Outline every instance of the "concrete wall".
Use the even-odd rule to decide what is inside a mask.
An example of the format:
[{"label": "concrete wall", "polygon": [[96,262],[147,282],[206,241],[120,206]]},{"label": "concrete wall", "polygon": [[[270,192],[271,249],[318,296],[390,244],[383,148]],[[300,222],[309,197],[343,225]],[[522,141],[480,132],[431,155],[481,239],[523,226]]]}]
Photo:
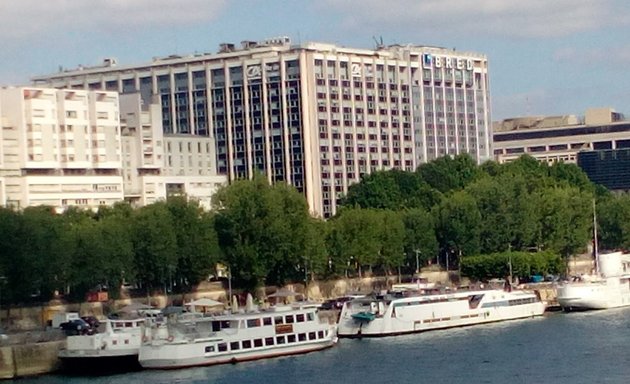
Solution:
[{"label": "concrete wall", "polygon": [[43,343],[31,344],[0,347],[0,379],[7,379],[49,373],[55,371],[59,368],[60,363],[57,355],[60,348],[65,345],[65,341],[54,341]]}]

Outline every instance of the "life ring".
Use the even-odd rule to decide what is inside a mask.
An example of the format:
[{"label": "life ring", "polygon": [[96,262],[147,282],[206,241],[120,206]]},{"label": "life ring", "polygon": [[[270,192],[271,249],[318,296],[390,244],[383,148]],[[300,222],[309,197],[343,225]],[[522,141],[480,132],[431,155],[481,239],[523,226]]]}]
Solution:
[{"label": "life ring", "polygon": [[174,337],[172,336],[168,336],[167,340],[168,342],[172,342],[174,339]]}]

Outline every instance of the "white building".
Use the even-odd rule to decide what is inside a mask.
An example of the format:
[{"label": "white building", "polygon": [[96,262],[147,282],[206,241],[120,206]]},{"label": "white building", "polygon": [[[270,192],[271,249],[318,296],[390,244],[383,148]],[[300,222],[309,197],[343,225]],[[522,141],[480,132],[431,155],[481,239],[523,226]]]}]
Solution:
[{"label": "white building", "polygon": [[[291,44],[287,37],[256,42],[244,41],[239,49],[234,44],[222,44],[218,53],[158,58],[145,65],[121,66],[109,58],[102,66],[81,68],[35,78],[35,83],[54,87],[78,89],[98,89],[128,93],[139,93],[144,103],[158,102],[161,109],[162,129],[166,137],[190,138],[195,137],[209,138],[215,149],[216,172],[231,180],[251,177],[255,171],[263,171],[271,182],[288,182],[304,194],[314,214],[328,217],[335,213],[338,199],[364,174],[383,169],[415,170],[418,165],[442,156],[468,153],[480,163],[492,158],[488,66],[486,55],[441,48],[409,45],[382,46],[375,49],[358,49],[319,43]],[[188,143],[179,150],[179,142],[173,138],[170,157],[165,158],[167,168],[189,169]],[[193,156],[193,163],[206,161]]]},{"label": "white building", "polygon": [[3,178],[0,195],[3,205],[23,207],[45,204],[60,208],[75,206],[86,208],[96,208],[101,205],[110,205],[123,199],[123,189],[121,173],[121,144],[118,97],[117,93],[101,91],[61,90],[25,87],[0,89],[0,101],[2,118],[2,147],[0,151],[0,177]]},{"label": "white building", "polygon": [[160,104],[145,104],[137,93],[120,95],[123,151],[123,172],[125,199],[135,205],[147,205],[166,198],[169,194],[184,194],[188,197],[198,200],[201,206],[207,209],[211,207],[211,198],[219,187],[227,183],[227,177],[216,174],[213,138],[208,137],[177,135],[163,135]]}]

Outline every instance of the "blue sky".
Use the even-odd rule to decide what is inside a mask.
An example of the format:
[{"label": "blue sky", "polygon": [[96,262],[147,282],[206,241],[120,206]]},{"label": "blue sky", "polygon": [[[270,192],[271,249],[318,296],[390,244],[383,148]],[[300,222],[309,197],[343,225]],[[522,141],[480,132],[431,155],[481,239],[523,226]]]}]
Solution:
[{"label": "blue sky", "polygon": [[322,41],[353,47],[374,48],[374,38],[383,39],[384,44],[405,43],[432,45],[484,53],[489,57],[493,120],[528,115],[584,114],[585,108],[609,106],[630,116],[630,12],[626,1],[614,0],[284,0],[0,0],[0,85],[26,85],[32,76],[56,72],[60,66],[67,68],[98,64],[106,57],[116,57],[121,65],[148,62],[152,57],[199,52],[216,52],[220,43],[288,36],[294,41]]}]

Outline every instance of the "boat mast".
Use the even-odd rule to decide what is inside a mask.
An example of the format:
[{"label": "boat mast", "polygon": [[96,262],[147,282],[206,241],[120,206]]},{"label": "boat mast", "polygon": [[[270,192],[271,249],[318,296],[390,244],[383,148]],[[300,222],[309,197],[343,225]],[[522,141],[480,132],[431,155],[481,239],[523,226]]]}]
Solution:
[{"label": "boat mast", "polygon": [[598,237],[597,224],[596,207],[596,203],[594,198],[593,200],[593,238],[594,236],[593,243],[593,249],[595,264],[595,270],[597,275],[599,275],[599,270],[598,247]]}]

